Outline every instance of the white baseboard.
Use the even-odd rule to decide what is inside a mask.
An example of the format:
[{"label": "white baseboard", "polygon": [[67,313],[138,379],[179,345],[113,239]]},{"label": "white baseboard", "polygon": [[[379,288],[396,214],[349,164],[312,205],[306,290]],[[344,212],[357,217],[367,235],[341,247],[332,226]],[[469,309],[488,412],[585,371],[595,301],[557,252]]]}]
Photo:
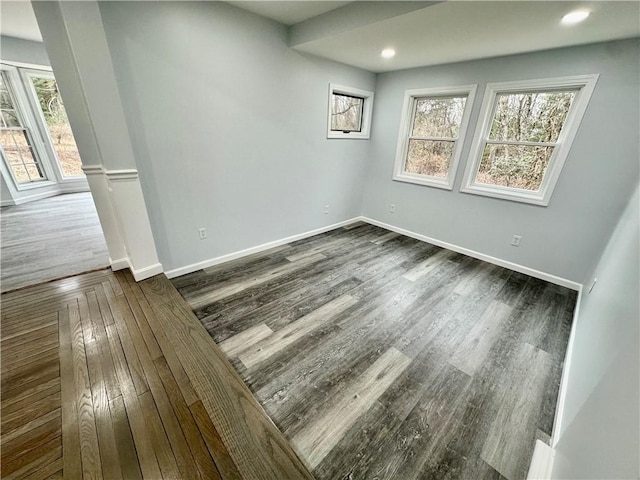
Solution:
[{"label": "white baseboard", "polygon": [[13,200],[13,205],[19,205],[30,202],[59,195],[61,192],[57,189],[51,191],[41,192],[36,194],[18,197]]},{"label": "white baseboard", "polygon": [[366,217],[361,217],[357,219],[401,234],[410,237],[475,258],[521,273],[565,287],[569,288],[573,290],[580,291],[581,287],[579,283],[537,270],[488,255],[456,245],[429,237]]},{"label": "white baseboard", "polygon": [[136,282],[138,282],[159,274],[163,273],[163,268],[160,263],[156,263],[156,264],[145,267],[137,270],[130,266],[130,270]]},{"label": "white baseboard", "polygon": [[576,282],[501,259],[417,233],[363,216],[359,216],[331,225],[285,238],[277,240],[246,249],[170,270],[165,273],[169,279],[233,260],[315,235],[329,231],[358,221],[362,221],[435,245],[485,261],[496,265],[575,290],[580,292],[582,285]]},{"label": "white baseboard", "polygon": [[554,450],[547,444],[537,439],[535,446],[534,452],[527,476],[527,480],[548,480],[551,478],[554,456]]},{"label": "white baseboard", "polygon": [[164,273],[169,278],[173,278],[216,265],[237,259],[246,256],[257,253],[289,243],[316,235],[348,225],[357,221],[362,220],[362,217],[356,217],[341,222],[292,236],[270,242],[253,247],[206,260],[196,263],[170,270]]},{"label": "white baseboard", "polygon": [[58,189],[46,191],[31,195],[18,197],[17,198],[0,201],[0,207],[19,205],[46,198],[48,198],[62,194],[87,192],[89,189],[87,185],[76,185],[64,186],[64,184],[60,184]]},{"label": "white baseboard", "polygon": [[130,264],[128,258],[123,258],[115,260],[110,259],[110,265],[112,270],[115,271],[121,270],[127,268],[129,268]]},{"label": "white baseboard", "polygon": [[115,260],[110,259],[110,266],[113,271],[123,270],[128,268],[131,272],[136,282],[138,282],[156,275],[162,273],[163,269],[162,265],[158,263],[136,270],[133,266],[129,258],[123,258]]},{"label": "white baseboard", "polygon": [[73,184],[65,185],[64,183],[60,183],[60,192],[58,193],[64,194],[81,193],[90,191],[85,179],[84,183],[77,184]]},{"label": "white baseboard", "polygon": [[565,355],[555,415],[552,431],[552,435],[550,443],[552,447],[556,446],[561,436],[564,431],[563,426],[564,409],[566,402],[569,375],[572,363],[572,358],[574,343],[579,317],[580,306],[584,292],[584,288],[580,288],[573,316],[570,334]]}]

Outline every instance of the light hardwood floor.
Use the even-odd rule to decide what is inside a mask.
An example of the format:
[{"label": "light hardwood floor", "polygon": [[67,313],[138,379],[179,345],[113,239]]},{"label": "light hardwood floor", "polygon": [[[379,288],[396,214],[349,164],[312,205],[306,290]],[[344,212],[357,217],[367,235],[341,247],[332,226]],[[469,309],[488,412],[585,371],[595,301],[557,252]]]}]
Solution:
[{"label": "light hardwood floor", "polygon": [[106,268],[109,264],[109,257],[103,234],[91,195],[89,192],[61,195],[16,206],[3,207],[0,211],[0,231],[1,239],[0,262],[0,287],[3,292],[101,268]]},{"label": "light hardwood floor", "polygon": [[3,479],[85,478],[124,479],[311,479],[310,475],[276,427],[271,422],[253,396],[170,282],[162,275],[137,284],[128,273],[103,270],[2,294],[1,343],[1,475]]},{"label": "light hardwood floor", "polygon": [[369,225],[360,224],[296,242],[253,256],[176,278],[173,282],[268,413],[318,479],[525,479],[536,438],[548,441],[552,427],[563,362],[576,300],[575,292]]}]

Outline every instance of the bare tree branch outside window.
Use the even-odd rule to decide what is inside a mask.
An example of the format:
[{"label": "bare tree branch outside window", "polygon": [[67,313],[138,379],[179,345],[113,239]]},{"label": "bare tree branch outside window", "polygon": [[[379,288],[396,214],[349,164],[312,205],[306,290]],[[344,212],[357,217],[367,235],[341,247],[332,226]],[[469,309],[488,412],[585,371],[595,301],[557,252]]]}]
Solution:
[{"label": "bare tree branch outside window", "polygon": [[354,132],[360,132],[362,128],[362,118],[364,99],[359,97],[352,96],[335,93],[332,95],[331,110],[331,131]]},{"label": "bare tree branch outside window", "polygon": [[507,94],[499,94],[496,99],[496,107],[488,139],[483,150],[481,162],[475,181],[481,184],[495,185],[534,191],[539,190],[560,134],[576,94],[575,90]]}]

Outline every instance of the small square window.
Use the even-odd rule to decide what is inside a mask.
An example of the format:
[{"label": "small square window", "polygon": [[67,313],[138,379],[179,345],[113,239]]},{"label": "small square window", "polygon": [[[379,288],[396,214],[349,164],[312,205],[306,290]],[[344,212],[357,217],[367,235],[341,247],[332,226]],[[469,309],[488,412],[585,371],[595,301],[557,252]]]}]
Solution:
[{"label": "small square window", "polygon": [[482,124],[476,133],[465,175],[462,191],[471,193],[546,206],[548,203],[596,82],[597,75],[580,76],[519,82],[488,84],[480,116]]},{"label": "small square window", "polygon": [[394,180],[448,189],[452,189],[462,145],[476,86],[411,90],[406,92],[394,172]]},{"label": "small square window", "polygon": [[364,98],[342,94],[334,93],[332,97],[331,124],[331,131],[336,132],[336,131],[345,133],[354,132],[361,132],[362,126],[362,118]]},{"label": "small square window", "polygon": [[327,138],[350,138],[365,139],[369,138],[369,134],[373,99],[373,92],[365,91],[348,87],[332,84],[329,93],[328,131]]}]

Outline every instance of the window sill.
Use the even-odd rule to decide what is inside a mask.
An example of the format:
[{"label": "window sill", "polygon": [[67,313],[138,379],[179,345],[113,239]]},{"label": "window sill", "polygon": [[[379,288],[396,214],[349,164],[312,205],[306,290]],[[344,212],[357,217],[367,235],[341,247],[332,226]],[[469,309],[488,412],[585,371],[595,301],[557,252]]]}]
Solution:
[{"label": "window sill", "polygon": [[447,190],[451,191],[453,188],[452,182],[450,183],[447,178],[431,177],[423,175],[401,173],[403,174],[395,174],[392,180],[401,182],[433,187]]},{"label": "window sill", "polygon": [[56,182],[48,180],[44,181],[40,181],[31,183],[24,183],[22,184],[14,182],[15,186],[18,191],[26,191],[56,185]]},{"label": "window sill", "polygon": [[327,138],[330,139],[369,139],[370,137],[369,133],[355,132],[346,133],[340,132],[331,132],[327,134]]},{"label": "window sill", "polygon": [[544,207],[548,206],[550,198],[550,193],[548,196],[544,191],[533,192],[529,192],[525,190],[510,189],[504,188],[498,188],[487,185],[482,185],[474,184],[460,189],[461,192],[471,194],[478,195],[512,201],[521,203],[525,203]]},{"label": "window sill", "polygon": [[68,183],[81,181],[85,181],[86,179],[86,175],[82,175],[68,176],[64,176],[60,179],[59,183]]}]

